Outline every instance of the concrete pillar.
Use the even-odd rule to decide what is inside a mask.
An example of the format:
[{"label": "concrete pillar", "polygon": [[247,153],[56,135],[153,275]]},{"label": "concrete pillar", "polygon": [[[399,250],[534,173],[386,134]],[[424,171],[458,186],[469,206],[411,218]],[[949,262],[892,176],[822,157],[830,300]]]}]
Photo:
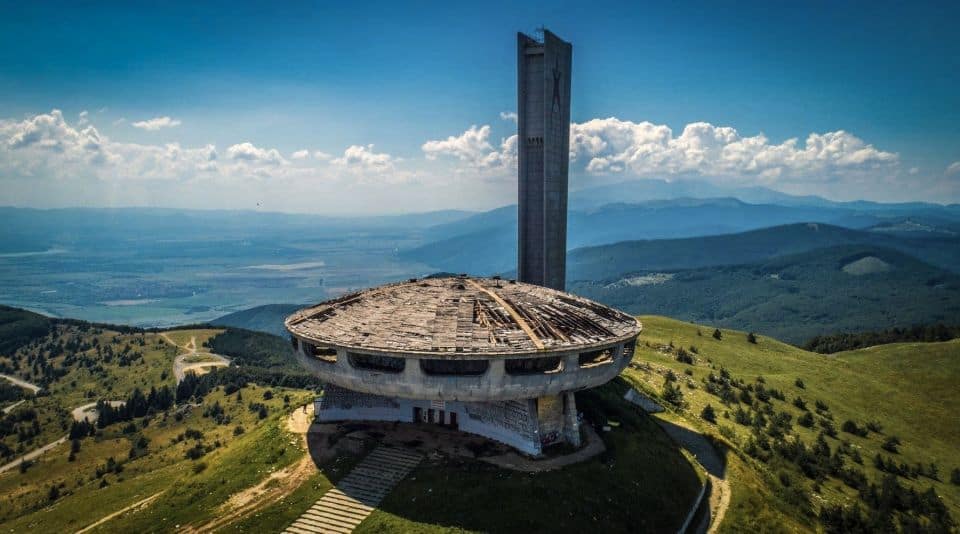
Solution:
[{"label": "concrete pillar", "polygon": [[573,392],[567,392],[563,394],[565,402],[565,417],[564,432],[566,441],[575,447],[579,447],[581,443],[575,396]]}]

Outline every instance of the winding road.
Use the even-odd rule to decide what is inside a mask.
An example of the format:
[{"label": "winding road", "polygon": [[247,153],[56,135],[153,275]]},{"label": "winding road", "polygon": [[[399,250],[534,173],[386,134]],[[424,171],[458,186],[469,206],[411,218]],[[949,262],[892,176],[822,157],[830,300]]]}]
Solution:
[{"label": "winding road", "polygon": [[[15,460],[4,465],[0,466],[0,474],[19,466],[24,461],[31,461],[49,451],[68,441],[68,436],[64,436],[41,447],[24,454]],[[93,402],[74,408],[71,413],[74,420],[79,421],[86,419],[91,422],[95,422],[98,416],[98,412],[94,409],[97,403]],[[29,389],[35,393],[41,389],[39,386],[29,383],[17,378],[6,375],[0,375],[0,377],[4,378],[15,384],[24,388]],[[4,413],[7,413],[24,401],[19,402],[4,409]],[[125,401],[109,401],[111,405],[115,407],[123,405]]]},{"label": "winding road", "polygon": [[[184,345],[179,345],[166,333],[160,333],[159,336],[168,343],[186,352],[175,356],[173,369],[176,380],[178,384],[182,381],[187,372],[193,372],[197,374],[202,374],[208,371],[212,367],[222,367],[230,365],[230,360],[223,356],[208,352],[198,352],[196,342],[195,336],[191,336],[190,341]],[[208,361],[192,362],[185,361],[189,358],[198,356],[212,358]]]},{"label": "winding road", "polygon": [[673,440],[695,457],[697,461],[704,468],[711,483],[708,488],[709,513],[701,524],[696,526],[691,525],[695,532],[706,532],[710,534],[717,532],[730,502],[731,491],[729,483],[726,477],[726,461],[722,454],[716,449],[704,435],[697,430],[683,423],[655,417],[655,420]]},{"label": "winding road", "polygon": [[5,379],[14,384],[30,391],[35,394],[42,388],[36,385],[25,381],[16,377],[4,374],[0,374],[0,378]]}]

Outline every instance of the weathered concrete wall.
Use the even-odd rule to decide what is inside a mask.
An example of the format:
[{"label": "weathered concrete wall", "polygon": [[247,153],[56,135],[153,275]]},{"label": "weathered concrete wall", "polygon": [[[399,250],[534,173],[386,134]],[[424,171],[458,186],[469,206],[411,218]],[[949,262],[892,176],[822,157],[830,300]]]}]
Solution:
[{"label": "weathered concrete wall", "polygon": [[498,401],[544,397],[599,386],[616,377],[633,357],[631,351],[623,351],[623,343],[609,346],[615,355],[610,362],[589,367],[580,367],[577,353],[565,353],[562,371],[544,374],[524,375],[511,375],[505,371],[503,358],[491,358],[486,373],[473,376],[446,376],[428,375],[422,372],[418,357],[409,357],[399,353],[392,355],[406,360],[403,372],[394,373],[355,368],[351,365],[345,349],[337,349],[337,362],[331,363],[306,355],[301,342],[293,352],[300,363],[325,381],[351,390],[389,397],[416,399],[434,399],[452,401]]},{"label": "weathered concrete wall", "polygon": [[533,400],[522,400],[482,403],[440,402],[424,399],[394,399],[347,390],[343,388],[328,385],[324,396],[315,400],[315,414],[318,422],[348,421],[383,421],[414,422],[414,408],[420,408],[423,416],[431,409],[444,411],[444,424],[450,424],[452,412],[457,414],[458,428],[462,431],[483,436],[505,444],[531,455],[539,455],[542,450],[540,433],[538,427],[536,405]]}]

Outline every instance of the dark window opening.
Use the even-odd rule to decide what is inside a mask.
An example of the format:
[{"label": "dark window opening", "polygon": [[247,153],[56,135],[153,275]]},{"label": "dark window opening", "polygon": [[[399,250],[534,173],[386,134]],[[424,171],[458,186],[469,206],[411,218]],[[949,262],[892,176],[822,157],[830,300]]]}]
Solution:
[{"label": "dark window opening", "polygon": [[299,348],[299,340],[295,336],[291,336],[290,338],[293,350],[298,350]]},{"label": "dark window opening", "polygon": [[319,346],[304,342],[304,349],[307,354],[321,361],[329,363],[335,363],[337,360],[337,352],[335,348]]},{"label": "dark window opening", "polygon": [[385,356],[372,355],[349,353],[348,356],[350,364],[355,368],[376,371],[391,373],[399,373],[403,371],[405,367],[405,360],[401,358]]},{"label": "dark window opening", "polygon": [[580,367],[589,367],[611,363],[613,360],[613,352],[611,348],[585,352],[579,355],[579,363]]},{"label": "dark window opening", "polygon": [[628,342],[624,345],[623,352],[623,356],[628,359],[632,359],[633,358],[636,346],[636,341],[635,340]]},{"label": "dark window opening", "polygon": [[421,359],[420,364],[421,369],[425,374],[432,375],[465,376],[473,376],[485,374],[490,364],[487,360],[454,360],[432,359]]},{"label": "dark window opening", "polygon": [[543,374],[556,373],[562,371],[562,366],[561,357],[558,356],[554,357],[534,358],[512,359],[507,359],[505,363],[505,369],[508,374],[515,375],[522,375]]}]

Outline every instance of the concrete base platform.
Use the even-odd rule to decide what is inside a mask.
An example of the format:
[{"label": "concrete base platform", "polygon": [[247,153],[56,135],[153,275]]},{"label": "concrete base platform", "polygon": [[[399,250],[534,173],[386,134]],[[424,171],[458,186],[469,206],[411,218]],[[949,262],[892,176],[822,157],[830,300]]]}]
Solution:
[{"label": "concrete base platform", "polygon": [[580,447],[580,429],[573,392],[539,398],[492,402],[470,402],[392,398],[353,391],[329,384],[324,391],[324,395],[315,401],[316,421],[321,423],[343,421],[390,421],[411,423],[415,422],[439,425],[482,436],[510,446],[527,455],[540,456],[546,446],[564,442]]}]

